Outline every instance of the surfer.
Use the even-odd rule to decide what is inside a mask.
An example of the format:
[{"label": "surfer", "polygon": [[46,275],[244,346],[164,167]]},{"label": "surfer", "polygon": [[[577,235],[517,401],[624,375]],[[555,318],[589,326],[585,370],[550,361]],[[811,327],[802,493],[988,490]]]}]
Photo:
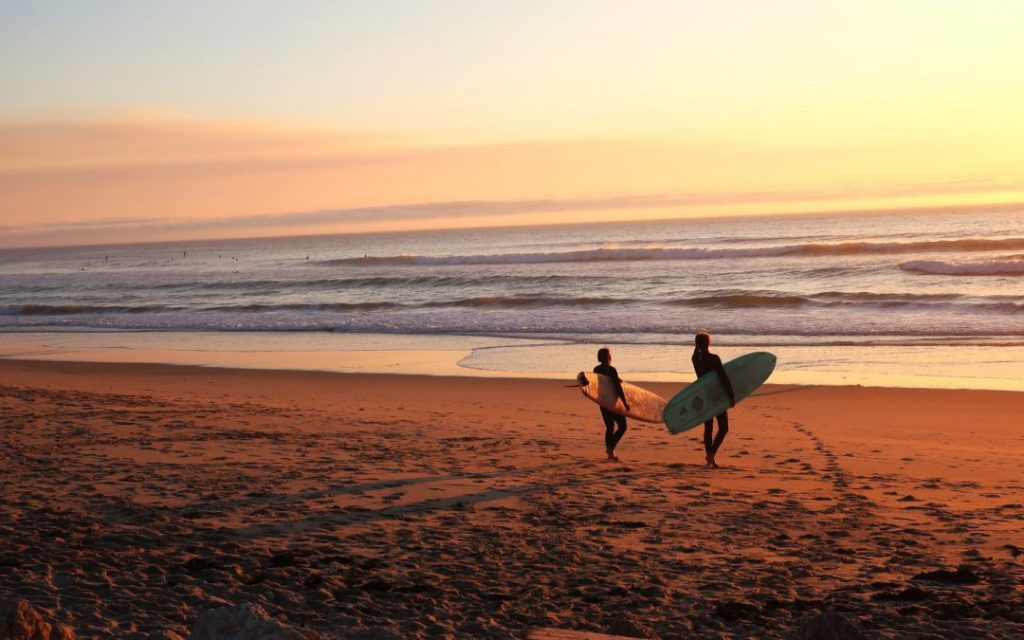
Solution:
[{"label": "surfer", "polygon": [[[711,336],[705,332],[700,332],[695,335],[695,349],[691,359],[696,374],[699,378],[712,371],[717,372],[718,376],[730,399],[730,407],[734,407],[736,403],[735,395],[731,382],[719,356],[710,352]],[[704,423],[704,443],[706,454],[706,459],[708,466],[718,468],[715,457],[729,429],[728,422],[728,415],[727,410],[717,416],[718,426],[718,433],[712,438],[714,419],[710,419]]]},{"label": "surfer", "polygon": [[[606,429],[605,437],[607,456],[608,461],[619,461],[614,454],[614,449],[622,438],[627,429],[626,417],[613,412],[601,407],[600,410]],[[611,366],[611,351],[607,348],[600,348],[597,354],[597,358],[600,364],[594,367],[593,372],[609,377],[614,383],[617,397],[621,399],[626,411],[630,410],[617,370]]]}]

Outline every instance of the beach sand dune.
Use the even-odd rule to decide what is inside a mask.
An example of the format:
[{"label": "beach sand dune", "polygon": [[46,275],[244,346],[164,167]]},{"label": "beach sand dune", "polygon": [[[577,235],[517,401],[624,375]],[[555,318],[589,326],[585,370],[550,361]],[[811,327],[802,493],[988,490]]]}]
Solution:
[{"label": "beach sand dune", "polygon": [[[849,621],[868,637],[1023,637],[1024,617],[1024,393],[767,386],[732,412],[732,430],[714,471],[704,467],[699,430],[673,437],[661,426],[632,422],[618,453],[621,463],[603,462],[603,428],[596,407],[559,381],[243,371],[161,366],[1,361],[0,371],[0,598],[19,597],[83,637],[161,637],[167,630],[186,637],[201,611],[229,605],[256,604],[279,621],[329,637],[554,637],[569,631],[652,638],[786,638],[823,610]],[[677,386],[660,384],[649,387],[667,397]]]}]

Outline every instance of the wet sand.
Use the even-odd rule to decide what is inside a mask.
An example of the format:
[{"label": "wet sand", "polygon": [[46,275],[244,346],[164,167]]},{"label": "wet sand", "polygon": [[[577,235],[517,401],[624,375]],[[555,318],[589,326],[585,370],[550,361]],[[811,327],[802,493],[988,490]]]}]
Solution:
[{"label": "wet sand", "polygon": [[[699,430],[673,437],[661,426],[631,422],[615,463],[603,463],[603,428],[596,408],[561,381],[312,373],[141,365],[0,361],[0,598],[18,596],[84,637],[124,638],[186,636],[201,611],[231,604],[256,603],[282,622],[329,637],[522,637],[549,628],[648,638],[791,637],[802,621],[822,610],[837,612],[874,638],[1022,637],[1024,628],[1024,393],[769,385],[731,412],[732,429],[714,471],[704,466]],[[668,397],[680,384],[644,385]]]}]

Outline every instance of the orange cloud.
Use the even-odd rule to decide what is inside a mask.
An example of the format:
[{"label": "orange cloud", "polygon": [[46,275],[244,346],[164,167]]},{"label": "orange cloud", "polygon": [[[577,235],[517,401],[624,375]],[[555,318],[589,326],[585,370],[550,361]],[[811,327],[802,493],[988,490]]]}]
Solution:
[{"label": "orange cloud", "polygon": [[0,245],[37,243],[92,242],[351,231],[639,218],[797,210],[1024,200],[1024,176],[994,170],[1001,166],[980,156],[959,164],[930,148],[774,148],[652,139],[608,139],[489,143],[469,145],[429,145],[410,137],[325,131],[260,123],[171,120],[7,123],[0,128]]}]

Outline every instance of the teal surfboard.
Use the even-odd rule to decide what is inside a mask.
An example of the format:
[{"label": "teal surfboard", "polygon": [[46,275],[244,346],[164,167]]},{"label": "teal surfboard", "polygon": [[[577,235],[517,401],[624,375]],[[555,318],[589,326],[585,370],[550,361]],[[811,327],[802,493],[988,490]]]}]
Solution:
[{"label": "teal surfboard", "polygon": [[[663,418],[670,432],[675,434],[694,428],[729,408],[729,399],[717,372],[709,372],[685,388],[668,401],[663,413]],[[776,365],[776,356],[766,352],[754,352],[735,358],[724,365],[734,390],[737,403],[747,397],[769,378]]]}]

